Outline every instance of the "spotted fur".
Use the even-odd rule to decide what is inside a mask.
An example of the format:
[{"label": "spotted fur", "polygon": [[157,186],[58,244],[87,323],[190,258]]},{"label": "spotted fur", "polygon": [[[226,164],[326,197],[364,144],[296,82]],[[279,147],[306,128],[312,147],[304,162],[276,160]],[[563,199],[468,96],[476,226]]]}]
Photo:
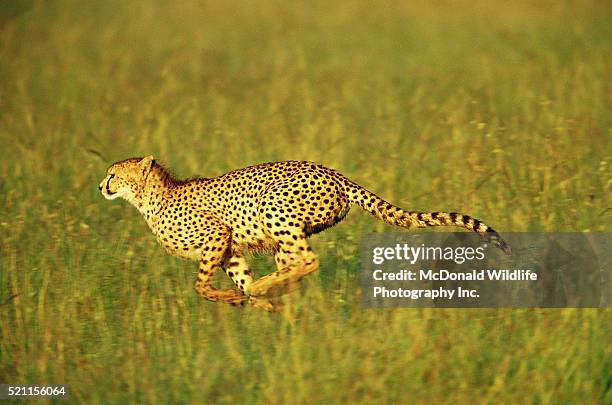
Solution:
[{"label": "spotted fur", "polygon": [[[390,224],[403,227],[458,226],[483,235],[506,253],[510,253],[510,247],[494,230],[480,221],[469,216],[457,213],[405,211],[389,203],[332,169],[310,162],[291,161],[262,164],[232,171],[216,178],[176,179],[150,156],[143,158],[132,158],[113,164],[98,187],[107,199],[124,198],[140,211],[161,245],[173,256],[199,261],[199,271],[195,285],[196,292],[210,300],[238,304],[247,301],[256,306],[271,310],[276,307],[267,298],[295,289],[300,279],[318,268],[319,260],[308,244],[307,237],[332,226],[344,218],[352,204],[356,204],[376,217]],[[273,252],[277,270],[255,281],[244,257],[246,251]],[[222,268],[235,284],[236,289],[218,290],[211,285],[212,276]]]}]

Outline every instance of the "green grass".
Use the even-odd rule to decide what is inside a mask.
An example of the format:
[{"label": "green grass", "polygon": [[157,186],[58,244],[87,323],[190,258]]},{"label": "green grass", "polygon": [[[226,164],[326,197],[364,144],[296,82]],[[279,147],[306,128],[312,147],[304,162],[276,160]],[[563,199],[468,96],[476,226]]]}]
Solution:
[{"label": "green grass", "polygon": [[[311,239],[323,265],[299,293],[289,295],[284,316],[206,302],[192,291],[195,264],[166,256],[134,209],[124,202],[104,200],[96,188],[108,165],[115,160],[152,153],[181,176],[212,175],[263,161],[309,159],[331,166],[387,199],[407,209],[466,211],[501,231],[610,231],[611,155],[609,107],[612,23],[606,2],[493,2],[481,1],[417,2],[316,2],[12,1],[0,1],[0,383],[68,383],[74,400],[84,403],[132,402],[195,403],[215,401],[257,403],[351,402],[494,403],[612,403],[610,310],[518,310],[364,309],[359,303],[359,241],[366,232],[392,230],[356,209],[343,224]],[[259,275],[273,269],[269,258],[256,258],[254,268]]]}]

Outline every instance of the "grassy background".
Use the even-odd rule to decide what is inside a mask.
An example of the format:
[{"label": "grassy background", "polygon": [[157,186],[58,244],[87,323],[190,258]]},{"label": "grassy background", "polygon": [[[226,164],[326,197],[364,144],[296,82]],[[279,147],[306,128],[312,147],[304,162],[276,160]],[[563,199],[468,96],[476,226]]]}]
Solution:
[{"label": "grassy background", "polygon": [[[203,301],[191,289],[197,265],[169,257],[159,248],[136,211],[123,202],[104,200],[96,188],[110,162],[152,152],[181,176],[211,175],[263,161],[307,158],[332,166],[371,190],[407,209],[466,211],[503,231],[610,231],[611,160],[609,108],[612,20],[607,2],[505,1],[374,2],[188,1],[3,1],[0,11],[0,383],[69,383],[74,400],[86,403],[131,402],[197,403],[207,401],[259,403],[304,402],[455,402],[611,403],[610,310],[366,310],[359,305],[359,240],[365,232],[391,230],[365,214],[353,212],[343,224],[313,238],[312,243],[322,260],[321,271],[306,281],[304,289],[288,298],[285,317],[247,309],[242,310]],[[273,268],[269,258],[257,258],[253,267],[259,275]]]}]

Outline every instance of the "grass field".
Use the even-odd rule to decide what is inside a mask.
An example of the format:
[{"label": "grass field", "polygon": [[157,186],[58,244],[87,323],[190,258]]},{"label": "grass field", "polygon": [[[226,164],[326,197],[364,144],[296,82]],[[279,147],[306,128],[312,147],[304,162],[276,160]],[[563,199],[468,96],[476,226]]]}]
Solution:
[{"label": "grass field", "polygon": [[[196,403],[209,402],[278,403],[336,402],[401,403],[612,403],[611,311],[605,309],[521,310],[364,309],[359,302],[359,244],[364,233],[394,230],[355,208],[344,223],[311,239],[323,263],[320,271],[306,280],[304,289],[287,297],[284,316],[207,302],[196,295],[192,287],[197,265],[164,254],[135,209],[122,201],[105,201],[96,188],[110,163],[127,157],[153,154],[180,176],[210,176],[263,161],[309,159],[331,166],[390,201],[408,209],[453,210],[469,213],[503,231],[611,231],[612,152],[609,102],[612,30],[611,7],[605,2],[497,2],[479,1],[401,2],[162,1],[0,1],[0,383],[68,383],[75,401],[83,403]],[[261,256],[253,261],[257,275],[271,271],[273,262]]]}]

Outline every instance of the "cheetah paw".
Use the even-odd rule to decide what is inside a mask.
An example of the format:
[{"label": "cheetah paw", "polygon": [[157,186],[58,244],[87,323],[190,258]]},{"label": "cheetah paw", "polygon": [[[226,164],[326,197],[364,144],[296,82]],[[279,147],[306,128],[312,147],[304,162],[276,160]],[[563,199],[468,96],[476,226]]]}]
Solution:
[{"label": "cheetah paw", "polygon": [[264,310],[270,312],[280,312],[282,309],[282,304],[278,303],[273,303],[267,299],[262,297],[249,296],[248,300],[249,304],[256,308]]}]

